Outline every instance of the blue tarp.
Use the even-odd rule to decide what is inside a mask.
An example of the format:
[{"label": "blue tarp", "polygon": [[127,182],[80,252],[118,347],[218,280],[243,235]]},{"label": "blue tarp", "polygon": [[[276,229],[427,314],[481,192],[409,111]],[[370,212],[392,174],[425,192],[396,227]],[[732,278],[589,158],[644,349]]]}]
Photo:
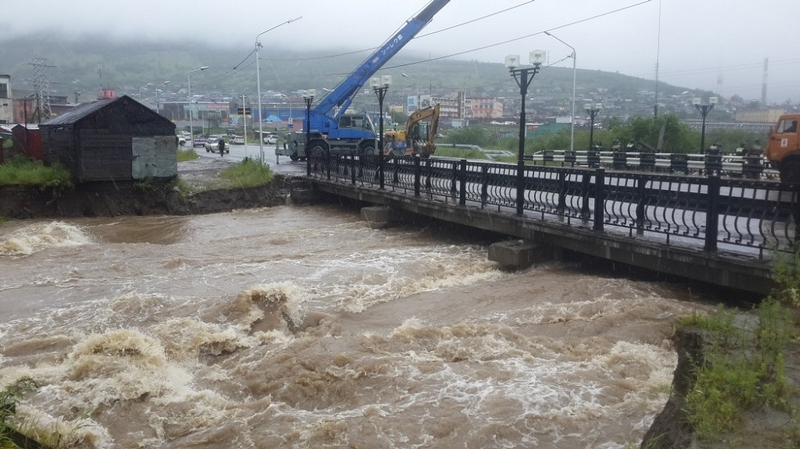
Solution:
[{"label": "blue tarp", "polygon": [[278,116],[274,115],[270,115],[264,120],[267,122],[282,122],[282,121]]}]

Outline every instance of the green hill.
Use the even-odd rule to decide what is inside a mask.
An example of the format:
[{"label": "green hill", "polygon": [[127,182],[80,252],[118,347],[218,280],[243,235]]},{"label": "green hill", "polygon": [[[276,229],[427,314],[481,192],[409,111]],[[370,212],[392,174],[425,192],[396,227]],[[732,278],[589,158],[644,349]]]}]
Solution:
[{"label": "green hill", "polygon": [[[85,101],[98,92],[101,86],[115,89],[120,94],[136,95],[141,87],[151,83],[158,85],[170,80],[165,92],[176,92],[186,87],[188,72],[203,65],[211,66],[208,70],[192,77],[192,93],[227,96],[254,95],[256,91],[255,72],[255,57],[250,48],[232,49],[194,43],[116,43],[98,38],[68,39],[47,34],[27,36],[0,42],[0,73],[11,74],[13,91],[21,93],[33,91],[33,66],[29,63],[35,58],[43,58],[49,67],[46,71],[52,95],[64,95],[71,99],[76,91],[81,92],[81,100]],[[502,64],[450,59],[425,61],[426,57],[401,51],[380,73],[393,75],[394,81],[393,94],[427,93],[430,89],[436,96],[462,89],[472,96],[519,96],[519,89]],[[265,48],[261,50],[262,91],[275,90],[286,92],[310,88],[333,88],[369,55],[368,51],[355,53],[345,50],[338,56]],[[577,73],[579,96],[603,89],[605,94],[620,97],[632,97],[655,88],[654,81],[614,73],[580,69]],[[573,69],[562,67],[545,67],[536,77],[530,92],[571,94]],[[686,89],[661,83],[658,90],[666,96],[678,93]]]}]

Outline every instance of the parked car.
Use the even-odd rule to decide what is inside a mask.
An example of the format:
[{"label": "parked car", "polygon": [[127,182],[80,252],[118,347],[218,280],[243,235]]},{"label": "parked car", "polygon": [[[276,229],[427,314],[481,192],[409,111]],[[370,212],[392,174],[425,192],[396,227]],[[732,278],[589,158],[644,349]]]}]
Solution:
[{"label": "parked car", "polygon": [[188,144],[191,140],[190,136],[187,134],[182,134],[184,133],[177,135],[178,141],[178,145],[182,147]]},{"label": "parked car", "polygon": [[264,136],[263,140],[264,144],[275,144],[277,143],[279,138],[276,134],[268,134]]},{"label": "parked car", "polygon": [[[220,138],[211,138],[207,139],[204,145],[206,152],[215,153],[219,153],[220,149],[220,142],[225,142],[223,138],[219,137]],[[225,149],[224,152],[229,154],[230,149],[226,143],[224,146]]]},{"label": "parked car", "polygon": [[234,136],[231,142],[234,145],[244,145],[245,143],[244,137],[242,136]]},{"label": "parked car", "polygon": [[202,147],[204,147],[206,143],[207,139],[203,137],[199,136],[197,136],[192,140],[193,144],[193,148]]}]

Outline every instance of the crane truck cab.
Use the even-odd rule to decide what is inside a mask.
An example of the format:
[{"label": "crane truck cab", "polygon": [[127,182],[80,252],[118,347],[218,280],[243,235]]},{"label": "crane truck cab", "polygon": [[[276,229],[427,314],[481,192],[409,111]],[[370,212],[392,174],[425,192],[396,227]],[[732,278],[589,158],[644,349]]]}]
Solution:
[{"label": "crane truck cab", "polygon": [[[375,128],[371,119],[367,114],[359,113],[348,113],[340,117],[336,126],[332,126],[327,122],[323,122],[323,129],[312,128],[309,133],[308,156],[306,152],[306,132],[290,133],[286,139],[286,143],[283,148],[276,148],[275,154],[279,156],[289,156],[292,161],[303,160],[309,156],[317,158],[324,158],[330,150],[330,154],[350,154],[371,156],[376,154],[377,143],[375,136]],[[331,128],[334,128],[336,137],[331,136]]]},{"label": "crane truck cab", "polygon": [[800,114],[785,114],[780,117],[777,122],[770,131],[765,155],[773,168],[779,170],[781,181],[785,183],[800,184]]}]

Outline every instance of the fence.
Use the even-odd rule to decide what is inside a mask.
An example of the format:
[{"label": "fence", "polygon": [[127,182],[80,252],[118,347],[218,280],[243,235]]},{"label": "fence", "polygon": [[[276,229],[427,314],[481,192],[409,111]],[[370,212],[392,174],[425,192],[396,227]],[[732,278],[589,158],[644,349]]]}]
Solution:
[{"label": "fence", "polygon": [[[789,251],[792,247],[795,234],[795,218],[799,214],[797,186],[767,180],[720,177],[715,170],[706,170],[707,176],[608,170],[602,168],[525,165],[522,190],[522,215],[527,219],[547,220],[565,226],[579,226],[606,233],[623,234],[631,238],[657,239],[667,244],[697,247],[709,252],[724,251],[755,253],[762,258],[765,250]],[[309,173],[313,177],[334,182],[387,190],[429,200],[451,201],[461,206],[491,208],[512,213],[519,208],[518,165],[438,158],[423,159],[410,156],[383,161],[375,157],[338,156],[309,161]]]}]

